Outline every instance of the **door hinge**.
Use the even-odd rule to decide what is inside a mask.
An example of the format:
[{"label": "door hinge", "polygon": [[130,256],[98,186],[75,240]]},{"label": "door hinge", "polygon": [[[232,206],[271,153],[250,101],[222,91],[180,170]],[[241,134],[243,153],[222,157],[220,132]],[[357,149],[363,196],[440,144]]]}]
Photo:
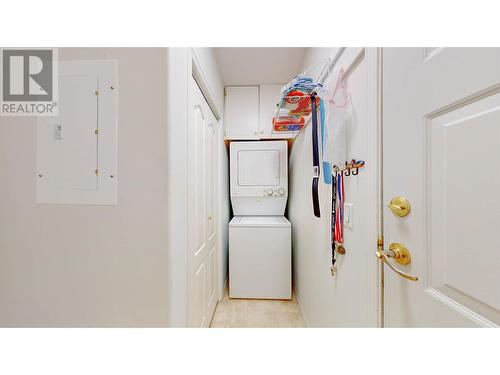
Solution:
[{"label": "door hinge", "polygon": [[98,129],[95,129],[95,135],[98,135],[99,133]]},{"label": "door hinge", "polygon": [[377,242],[377,250],[383,250],[384,244],[384,240],[382,235],[378,237]]},{"label": "door hinge", "polygon": [[95,93],[96,96],[100,95],[99,94],[99,90],[96,90]]},{"label": "door hinge", "polygon": [[99,170],[97,169],[95,169],[95,173],[97,177],[98,175]]}]

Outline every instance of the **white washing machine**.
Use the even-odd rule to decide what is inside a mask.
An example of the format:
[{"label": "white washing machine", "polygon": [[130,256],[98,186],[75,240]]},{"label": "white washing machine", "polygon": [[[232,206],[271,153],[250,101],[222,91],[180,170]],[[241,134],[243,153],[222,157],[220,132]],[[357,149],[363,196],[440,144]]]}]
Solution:
[{"label": "white washing machine", "polygon": [[234,216],[229,225],[229,242],[230,246],[229,263],[230,276],[229,281],[230,298],[282,299],[291,299],[292,295],[291,284],[291,223],[283,216]]},{"label": "white washing machine", "polygon": [[231,201],[235,217],[229,223],[229,296],[233,298],[292,299],[291,282],[291,224],[284,216],[288,193],[288,158],[287,141],[259,141],[245,142],[230,142],[230,183]]}]

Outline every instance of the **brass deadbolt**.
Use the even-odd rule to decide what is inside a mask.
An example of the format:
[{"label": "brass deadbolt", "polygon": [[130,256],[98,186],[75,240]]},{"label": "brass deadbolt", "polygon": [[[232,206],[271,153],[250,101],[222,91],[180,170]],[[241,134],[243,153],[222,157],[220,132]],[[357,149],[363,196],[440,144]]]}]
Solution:
[{"label": "brass deadbolt", "polygon": [[407,216],[411,211],[411,207],[410,202],[406,198],[398,196],[399,197],[395,197],[389,202],[389,207],[391,210],[396,216],[403,217]]}]

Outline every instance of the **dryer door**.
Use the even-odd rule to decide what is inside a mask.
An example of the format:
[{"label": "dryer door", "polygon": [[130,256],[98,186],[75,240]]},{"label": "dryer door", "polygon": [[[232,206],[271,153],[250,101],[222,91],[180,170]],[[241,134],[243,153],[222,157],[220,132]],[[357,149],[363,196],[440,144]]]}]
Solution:
[{"label": "dryer door", "polygon": [[277,150],[240,150],[237,155],[238,171],[238,185],[248,187],[252,186],[273,187],[280,185],[280,152]]}]

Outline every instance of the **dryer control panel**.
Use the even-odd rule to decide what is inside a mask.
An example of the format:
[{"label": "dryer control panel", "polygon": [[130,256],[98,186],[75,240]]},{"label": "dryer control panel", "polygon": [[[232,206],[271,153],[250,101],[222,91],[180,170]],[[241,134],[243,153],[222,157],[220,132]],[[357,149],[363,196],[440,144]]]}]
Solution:
[{"label": "dryer control panel", "polygon": [[282,188],[276,189],[269,188],[271,189],[264,189],[263,192],[263,196],[270,197],[274,197],[272,196],[279,197],[277,196],[281,197],[285,196],[286,192],[286,189]]}]

